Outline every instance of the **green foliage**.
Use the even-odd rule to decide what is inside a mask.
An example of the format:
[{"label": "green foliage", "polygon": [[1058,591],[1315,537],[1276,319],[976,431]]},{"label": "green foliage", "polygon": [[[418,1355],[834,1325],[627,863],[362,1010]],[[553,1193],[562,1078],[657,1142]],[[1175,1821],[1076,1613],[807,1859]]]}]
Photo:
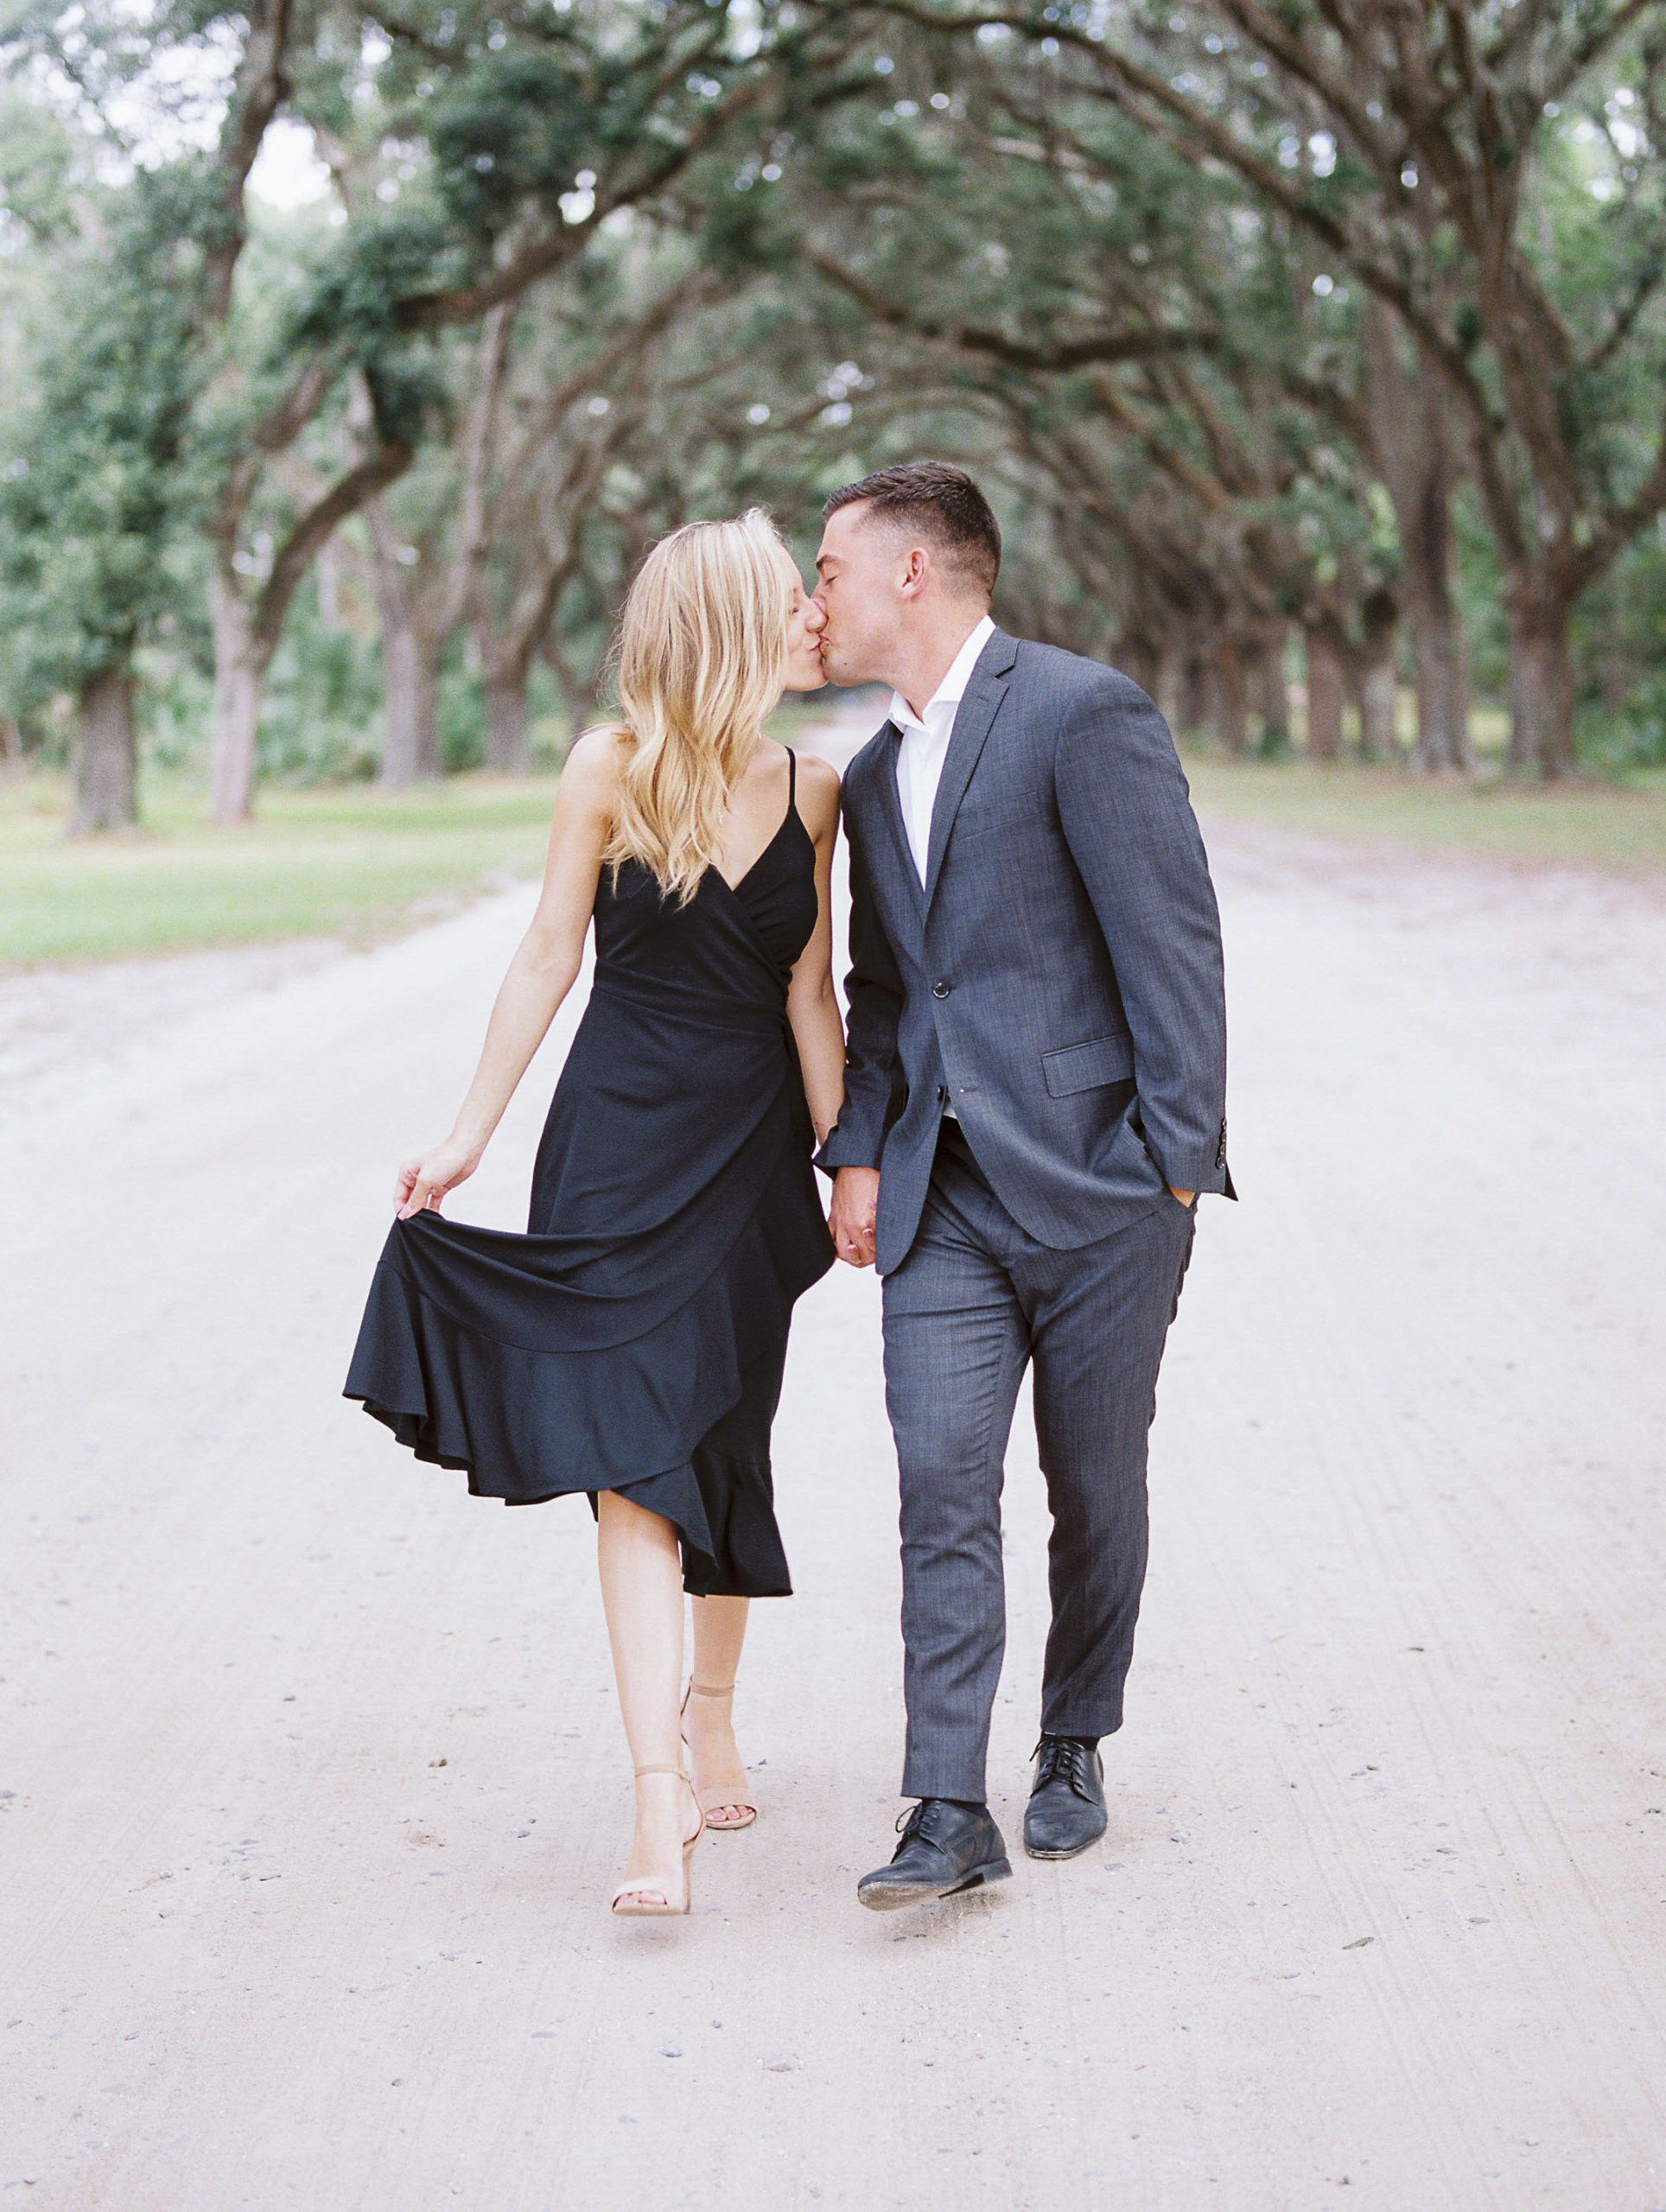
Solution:
[{"label": "green foliage", "polygon": [[92,676],[119,663],[177,595],[174,486],[194,396],[184,302],[156,269],[175,235],[169,181],[142,175],[106,207],[106,241],[66,255],[53,326],[34,334],[30,404],[0,432],[0,624],[6,639],[4,676],[9,691],[23,708],[59,689],[77,690]]},{"label": "green foliage", "polygon": [[436,167],[437,192],[448,216],[468,234],[489,239],[499,234],[529,198],[549,210],[574,188],[575,176],[598,150],[599,113],[584,72],[569,54],[551,48],[515,48],[484,55],[452,92],[429,102],[427,142]]},{"label": "green foliage", "polygon": [[410,293],[466,273],[460,251],[439,214],[419,208],[379,213],[332,235],[310,270],[278,340],[286,355],[331,346],[355,360],[373,360],[401,340],[394,310]]},{"label": "green foliage", "polygon": [[10,88],[0,90],[0,204],[37,247],[53,250],[73,239],[75,226],[70,193],[75,178],[76,150],[71,136],[58,119]]},{"label": "green foliage", "polygon": [[1637,542],[1581,604],[1575,635],[1575,655],[1580,691],[1577,724],[1581,757],[1599,772],[1624,774],[1640,768],[1666,766],[1666,526],[1660,526]]},{"label": "green foliage", "polygon": [[315,595],[306,592],[296,604],[272,664],[259,730],[258,760],[262,780],[298,785],[367,780],[375,775],[382,688],[379,652],[375,639],[321,620]]},{"label": "green foliage", "polygon": [[453,774],[477,769],[485,764],[484,702],[478,672],[468,665],[462,637],[455,634],[440,671],[436,710],[440,764],[445,773]]},{"label": "green foliage", "polygon": [[1482,518],[1472,485],[1462,483],[1452,505],[1459,549],[1458,576],[1463,616],[1475,687],[1480,697],[1500,702],[1509,696],[1509,644],[1504,586],[1494,543]]},{"label": "green foliage", "polygon": [[[44,9],[13,15],[14,48],[60,67],[67,123],[12,94],[0,102],[0,712],[47,732],[53,696],[138,646],[151,757],[200,763],[208,660],[202,606],[212,557],[256,605],[296,523],[380,441],[419,450],[384,503],[430,581],[450,557],[478,370],[476,329],[425,311],[540,242],[544,277],[519,306],[474,613],[510,628],[548,550],[570,540],[535,677],[542,715],[587,715],[620,594],[648,543],[690,516],[769,505],[809,557],[820,495],[866,468],[927,451],[963,458],[987,477],[1009,534],[1001,609],[1032,632],[1110,657],[1320,621],[1353,651],[1402,590],[1402,550],[1365,428],[1364,289],[1300,214],[1377,243],[1465,359],[1500,421],[1509,392],[1459,226],[1367,154],[1221,1],[1120,0],[1097,13],[1036,2],[999,38],[828,9],[739,10],[696,0],[537,0],[506,14],[491,0],[417,0],[378,27],[311,6],[291,17],[289,111],[317,124],[343,183],[340,207],[281,217],[243,203],[181,86],[269,20],[183,0],[144,19],[100,0],[73,21]],[[1489,149],[1536,283],[1568,333],[1565,355],[1547,383],[1584,533],[1638,491],[1654,454],[1666,381],[1665,60],[1648,25],[1608,47],[1551,115],[1505,73],[1510,113]],[[326,625],[303,587],[270,671],[259,771],[273,785],[372,772],[382,688],[368,594],[352,628]],[[1662,548],[1646,532],[1586,594],[1574,631],[1586,758],[1617,767],[1663,757]],[[1481,692],[1504,698],[1509,673],[1499,523],[1467,485],[1459,493],[1459,591]],[[1127,56],[1256,156],[1294,197],[1259,192],[1115,78]],[[440,671],[440,752],[451,769],[480,758],[483,702],[462,615]],[[585,370],[662,289],[687,296],[592,389]],[[1523,35],[1549,48],[1607,20],[1616,0],[1535,12]],[[1335,63],[1341,17],[1290,0],[1280,19]],[[1536,478],[1506,439],[1500,480],[1531,536]],[[214,270],[239,254],[226,315],[211,305]],[[155,143],[124,143],[116,113],[149,117]],[[283,410],[303,385],[310,410],[296,429]],[[1450,60],[1431,17],[1431,67]]]}]

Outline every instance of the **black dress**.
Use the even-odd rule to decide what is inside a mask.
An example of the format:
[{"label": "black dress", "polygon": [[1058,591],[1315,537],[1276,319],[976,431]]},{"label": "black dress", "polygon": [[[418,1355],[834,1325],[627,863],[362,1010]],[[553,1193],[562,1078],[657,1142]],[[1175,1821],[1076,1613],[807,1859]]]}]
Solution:
[{"label": "black dress", "polygon": [[797,811],[794,760],[787,813],[774,838],[736,887],[709,868],[686,906],[663,898],[652,874],[634,861],[603,873],[595,909],[596,956],[592,993],[556,1090],[537,1158],[527,1236],[479,1228],[428,1211],[394,1224],[380,1257],[346,1388],[421,1459],[467,1471],[471,1492],[522,1504],[575,1492],[617,1491],[674,1523],[681,1541],[685,1586],[696,1595],[787,1595],[791,1584],[773,1510],[769,1447],[793,1301],[833,1263],[811,1165],[813,1135],[785,1009],[786,985],[817,918],[813,843]]}]

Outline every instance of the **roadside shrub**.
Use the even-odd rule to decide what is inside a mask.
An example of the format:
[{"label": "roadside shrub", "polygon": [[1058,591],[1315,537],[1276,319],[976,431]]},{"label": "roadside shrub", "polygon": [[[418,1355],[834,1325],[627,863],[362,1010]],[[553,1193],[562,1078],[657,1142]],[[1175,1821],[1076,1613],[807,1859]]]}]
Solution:
[{"label": "roadside shrub", "polygon": [[375,775],[378,760],[381,719],[380,655],[376,643],[344,628],[327,626],[318,620],[314,607],[297,607],[271,664],[258,738],[257,760],[258,778],[300,785],[368,779]]}]

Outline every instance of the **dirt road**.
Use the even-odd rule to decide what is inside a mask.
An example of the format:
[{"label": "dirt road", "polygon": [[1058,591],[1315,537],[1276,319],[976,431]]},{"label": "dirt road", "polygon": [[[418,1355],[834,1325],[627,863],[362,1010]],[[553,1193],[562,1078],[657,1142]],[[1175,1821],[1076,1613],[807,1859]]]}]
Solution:
[{"label": "dirt road", "polygon": [[[1666,2205],[1666,1735],[1661,1726],[1666,907],[1647,892],[1221,836],[1213,841],[1230,939],[1237,1208],[1210,1200],[1166,1373],[1154,1456],[1154,1552],[1127,1728],[1109,1748],[1111,1834],[1089,1858],[906,1918],[860,1913],[854,1878],[889,1853],[899,1748],[893,1471],[879,1395],[875,1285],[841,1269],[802,1306],[777,1446],[796,1600],[759,1608],[739,1717],[766,1808],[755,1831],[701,1846],[693,1916],[671,1927],[608,1924],[602,1906],[628,1836],[628,1799],[582,1503],[508,1514],[409,1459],[337,1394],[398,1154],[444,1128],[529,896],[519,892],[372,954],[227,972],[46,1055],[5,1120],[0,1333],[7,1514],[0,2202],[48,2212],[568,2212],[568,2208],[1072,2208],[1222,2212],[1644,2212]],[[1012,1637],[995,1735],[996,1816],[1019,1828],[1045,1614],[1040,1481],[1021,1415],[1008,1466]],[[566,1017],[461,1211],[512,1225]],[[111,971],[65,1018],[122,995]]]}]

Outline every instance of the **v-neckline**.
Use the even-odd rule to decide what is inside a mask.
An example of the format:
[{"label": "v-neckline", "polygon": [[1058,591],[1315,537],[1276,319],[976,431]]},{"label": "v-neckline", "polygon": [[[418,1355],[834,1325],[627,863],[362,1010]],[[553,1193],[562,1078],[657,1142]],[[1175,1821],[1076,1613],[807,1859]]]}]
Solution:
[{"label": "v-neckline", "polygon": [[772,837],[739,878],[733,884],[713,862],[709,870],[731,894],[737,897],[743,887],[773,850],[786,830],[796,808],[790,805],[788,813],[782,820]]},{"label": "v-neckline", "polygon": [[731,882],[715,862],[709,863],[709,873],[715,874],[731,894],[737,897],[742,887],[774,848],[797,813],[796,793],[796,756],[788,747],[788,788],[786,810],[775,831],[740,877]]}]

